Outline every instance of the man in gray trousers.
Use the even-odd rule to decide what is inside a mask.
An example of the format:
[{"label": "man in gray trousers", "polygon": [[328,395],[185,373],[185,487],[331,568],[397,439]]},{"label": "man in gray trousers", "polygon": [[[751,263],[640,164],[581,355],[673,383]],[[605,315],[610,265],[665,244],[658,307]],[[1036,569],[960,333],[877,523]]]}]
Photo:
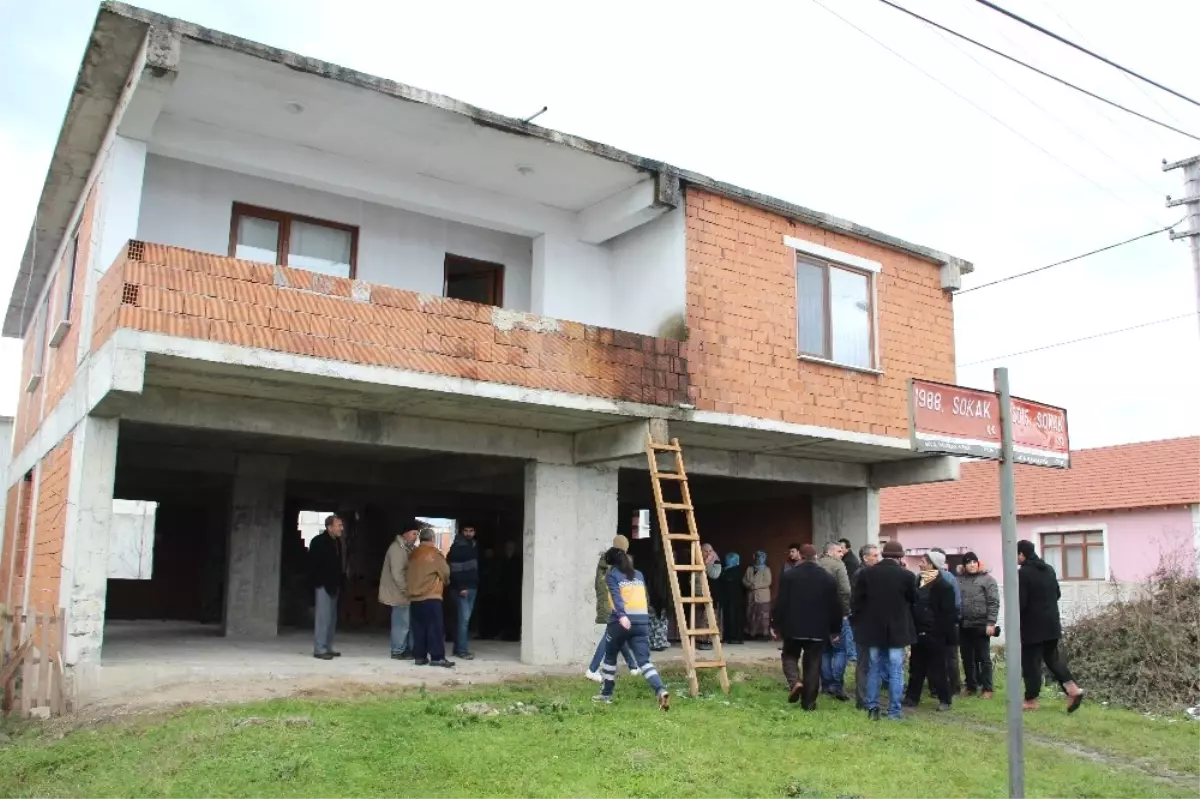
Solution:
[{"label": "man in gray trousers", "polygon": [[309,546],[310,569],[315,591],[314,658],[330,660],[342,654],[332,649],[337,620],[338,599],[345,572],[345,560],[343,535],[344,523],[337,515],[331,515],[325,519],[325,531],[314,538]]},{"label": "man in gray trousers", "polygon": [[[866,687],[870,659],[868,649],[856,635],[856,648],[855,681],[856,705],[858,709],[865,709]],[[851,581],[852,585],[865,570],[879,562],[881,556],[879,547],[873,544],[865,544],[859,550],[860,567],[856,569]],[[852,627],[855,619],[851,618]]]}]

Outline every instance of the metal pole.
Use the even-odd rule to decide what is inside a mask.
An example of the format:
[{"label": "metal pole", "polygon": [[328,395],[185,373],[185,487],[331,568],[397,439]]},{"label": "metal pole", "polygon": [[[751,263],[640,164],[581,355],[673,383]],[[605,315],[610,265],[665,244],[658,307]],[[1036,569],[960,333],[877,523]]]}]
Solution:
[{"label": "metal pole", "polygon": [[1017,552],[1017,516],[1014,475],[1011,400],[1007,367],[994,369],[995,390],[999,396],[999,416],[1002,440],[1002,456],[1000,464],[1000,491],[1003,562],[1004,615],[1006,662],[1006,680],[1007,740],[1009,775],[1009,794],[1012,799],[1022,799],[1025,795],[1023,737],[1023,686],[1021,664],[1020,618]]},{"label": "metal pole", "polygon": [[1190,226],[1187,234],[1189,238],[1197,293],[1197,311],[1200,312],[1200,161],[1193,160],[1184,167],[1185,183],[1185,196],[1189,198],[1187,205],[1190,222]]}]

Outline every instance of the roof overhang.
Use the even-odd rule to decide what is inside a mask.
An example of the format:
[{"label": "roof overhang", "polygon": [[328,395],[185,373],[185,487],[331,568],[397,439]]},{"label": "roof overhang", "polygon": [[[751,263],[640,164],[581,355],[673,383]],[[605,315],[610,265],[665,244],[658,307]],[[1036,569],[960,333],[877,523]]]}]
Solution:
[{"label": "roof overhang", "polygon": [[[147,41],[154,30],[274,62],[295,70],[467,117],[475,123],[515,135],[530,137],[631,166],[657,176],[658,187],[690,185],[799,221],[900,251],[949,268],[947,274],[960,275],[974,271],[970,262],[846,220],[580,137],[549,129],[407,85],[273,47],[117,2],[102,2],[82,63],[38,206],[34,224],[9,303],[2,335],[16,338],[23,335],[69,227],[73,223],[109,132],[120,119],[132,88],[148,57]],[[957,288],[952,281],[943,287]]]}]

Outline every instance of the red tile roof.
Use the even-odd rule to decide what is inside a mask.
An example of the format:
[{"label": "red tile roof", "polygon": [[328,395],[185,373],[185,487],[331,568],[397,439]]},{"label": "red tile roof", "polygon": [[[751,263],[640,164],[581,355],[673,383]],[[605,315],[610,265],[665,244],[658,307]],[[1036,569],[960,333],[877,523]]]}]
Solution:
[{"label": "red tile roof", "polygon": [[[1018,513],[1020,517],[1105,510],[1200,504],[1200,436],[1072,451],[1070,470],[1018,465],[1015,470]],[[963,461],[959,481],[882,489],[879,514],[883,525],[999,518],[998,463],[990,461]]]}]

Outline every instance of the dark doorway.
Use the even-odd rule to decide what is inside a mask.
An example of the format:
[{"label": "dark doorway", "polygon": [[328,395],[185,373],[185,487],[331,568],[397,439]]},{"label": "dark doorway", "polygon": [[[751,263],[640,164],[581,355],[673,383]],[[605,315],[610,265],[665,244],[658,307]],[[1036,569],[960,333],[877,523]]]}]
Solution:
[{"label": "dark doorway", "polygon": [[447,254],[445,258],[444,273],[444,295],[450,298],[499,307],[503,302],[503,285],[504,265]]}]

